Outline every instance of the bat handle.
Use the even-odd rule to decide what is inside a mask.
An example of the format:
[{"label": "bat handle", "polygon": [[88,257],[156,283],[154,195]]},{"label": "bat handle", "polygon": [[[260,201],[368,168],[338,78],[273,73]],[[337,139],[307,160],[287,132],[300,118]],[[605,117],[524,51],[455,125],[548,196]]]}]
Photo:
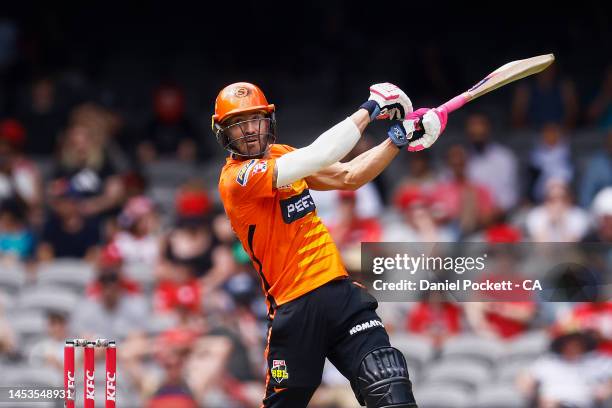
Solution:
[{"label": "bat handle", "polygon": [[444,109],[449,113],[450,113],[460,108],[468,102],[468,98],[467,98],[464,93],[453,98],[437,108],[440,110]]}]

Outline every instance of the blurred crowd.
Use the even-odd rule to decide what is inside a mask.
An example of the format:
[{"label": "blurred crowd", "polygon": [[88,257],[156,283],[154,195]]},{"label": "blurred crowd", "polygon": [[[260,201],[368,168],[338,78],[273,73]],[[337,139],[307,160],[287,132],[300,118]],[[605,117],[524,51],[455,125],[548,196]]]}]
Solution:
[{"label": "blurred crowd", "polygon": [[[259,280],[219,203],[215,182],[224,154],[204,125],[209,111],[193,116],[183,88],[175,81],[165,81],[152,88],[146,118],[137,125],[80,74],[68,71],[59,74],[36,76],[12,94],[12,99],[2,96],[0,122],[0,363],[61,370],[63,341],[68,337],[107,338],[118,340],[121,395],[138,407],[255,407],[261,401],[265,372],[264,349],[267,321]],[[355,191],[311,193],[350,270],[359,269],[359,246],[362,241],[429,242],[587,242],[612,243],[612,67],[603,73],[596,93],[584,101],[571,79],[561,77],[554,67],[515,87],[507,123],[498,124],[485,112],[471,112],[462,124],[452,123],[457,136],[450,142],[403,158],[393,171]],[[545,334],[548,343],[534,363],[525,360],[510,381],[534,407],[594,407],[612,396],[612,304],[605,301],[564,305],[523,302],[457,303],[434,298],[411,304],[381,305],[381,313],[391,336],[417,336],[430,347],[436,360],[454,338],[470,334],[505,344],[535,332]],[[36,306],[44,313],[45,327],[25,340],[23,323],[10,318],[31,307],[25,299],[37,290],[53,291],[41,281],[42,270],[69,264],[90,272],[82,288],[73,291],[76,306],[69,309],[50,303]],[[330,366],[312,407],[354,407],[350,388]],[[499,128],[518,137],[537,135],[527,151],[510,147],[497,133]],[[6,90],[11,55],[0,54],[0,73]],[[367,136],[349,156],[354,157],[375,143]],[[8,271],[17,271],[24,278],[14,289],[8,281]],[[0,21],[0,40],[11,36],[10,25]],[[585,130],[597,136],[582,140]],[[418,374],[414,392],[419,399]]]}]

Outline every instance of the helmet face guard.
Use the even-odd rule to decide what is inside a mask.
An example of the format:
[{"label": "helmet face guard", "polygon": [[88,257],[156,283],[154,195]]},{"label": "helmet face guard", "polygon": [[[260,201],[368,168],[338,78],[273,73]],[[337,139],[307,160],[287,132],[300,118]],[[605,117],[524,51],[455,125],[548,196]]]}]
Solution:
[{"label": "helmet face guard", "polygon": [[218,142],[223,148],[235,155],[245,159],[252,158],[258,158],[266,154],[270,147],[276,140],[276,122],[274,112],[266,117],[245,120],[225,126],[219,124],[215,124],[215,135]]}]

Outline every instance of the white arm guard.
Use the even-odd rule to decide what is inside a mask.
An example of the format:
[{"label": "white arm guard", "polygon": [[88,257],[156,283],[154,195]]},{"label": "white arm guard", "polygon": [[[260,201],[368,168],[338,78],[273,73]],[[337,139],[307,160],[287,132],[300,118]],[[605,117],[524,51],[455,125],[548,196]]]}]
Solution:
[{"label": "white arm guard", "polygon": [[361,134],[358,128],[351,118],[347,118],[322,134],[310,145],[288,153],[280,157],[276,161],[277,173],[277,186],[282,186],[290,184],[298,180],[311,175],[337,162],[349,153],[360,139]]}]

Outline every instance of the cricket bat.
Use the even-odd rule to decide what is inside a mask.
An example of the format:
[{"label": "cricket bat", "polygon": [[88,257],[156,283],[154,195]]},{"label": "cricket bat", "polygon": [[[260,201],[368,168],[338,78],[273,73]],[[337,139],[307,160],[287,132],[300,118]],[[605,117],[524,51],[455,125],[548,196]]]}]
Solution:
[{"label": "cricket bat", "polygon": [[498,88],[528,76],[538,73],[542,71],[552,64],[555,58],[553,54],[548,54],[510,62],[500,67],[488,75],[468,90],[450,100],[437,108],[440,110],[445,110],[449,113],[454,111],[460,108],[467,103]]}]

